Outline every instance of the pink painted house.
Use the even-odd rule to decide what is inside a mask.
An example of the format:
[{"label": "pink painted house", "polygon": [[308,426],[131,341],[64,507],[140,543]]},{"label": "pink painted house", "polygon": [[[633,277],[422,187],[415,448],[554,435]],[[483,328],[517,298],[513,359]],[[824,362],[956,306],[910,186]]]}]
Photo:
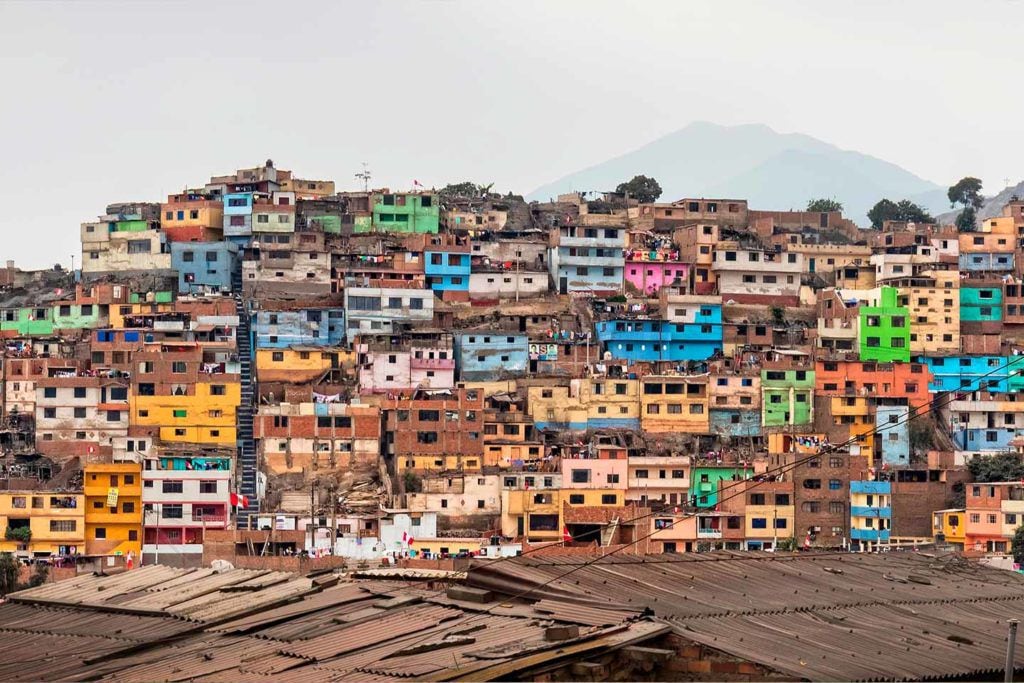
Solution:
[{"label": "pink painted house", "polygon": [[598,451],[598,457],[584,458],[569,458],[565,457],[561,458],[562,487],[569,489],[625,489],[627,484],[628,464],[624,449],[621,452],[621,457],[613,457],[619,455],[614,451],[605,451]]},{"label": "pink painted house", "polygon": [[678,250],[659,249],[654,251],[638,249],[628,250],[624,270],[625,283],[633,286],[637,292],[649,296],[655,296],[663,286],[687,286],[691,264],[680,262]]},{"label": "pink painted house", "polygon": [[392,391],[420,388],[427,389],[449,389],[455,386],[455,360],[450,335],[446,334],[436,339],[405,340],[389,337],[362,339],[357,344],[360,389],[364,393],[385,393]]}]

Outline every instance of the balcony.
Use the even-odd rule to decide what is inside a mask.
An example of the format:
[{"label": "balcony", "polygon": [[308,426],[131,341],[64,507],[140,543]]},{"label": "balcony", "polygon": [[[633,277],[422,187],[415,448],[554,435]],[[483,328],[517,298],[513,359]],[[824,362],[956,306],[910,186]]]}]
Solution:
[{"label": "balcony", "polygon": [[[605,238],[600,231],[597,237],[590,237],[576,236],[572,237],[563,235],[557,235],[557,243],[560,248],[601,248],[616,249],[621,251],[624,247],[624,239],[621,235],[615,238]],[[620,263],[624,261],[620,254]]]},{"label": "balcony", "polygon": [[851,517],[858,517],[876,519],[874,518],[890,519],[892,513],[890,507],[866,506],[852,506],[850,511]]},{"label": "balcony", "polygon": [[429,358],[416,358],[414,357],[410,359],[410,367],[413,369],[436,370],[454,370],[455,364],[454,358],[447,359]]},{"label": "balcony", "polygon": [[703,528],[697,528],[697,535],[698,539],[718,539],[722,538],[722,533],[721,529]]},{"label": "balcony", "polygon": [[888,529],[884,530],[870,529],[851,529],[850,536],[852,540],[878,542],[888,542],[890,539],[890,532]]}]

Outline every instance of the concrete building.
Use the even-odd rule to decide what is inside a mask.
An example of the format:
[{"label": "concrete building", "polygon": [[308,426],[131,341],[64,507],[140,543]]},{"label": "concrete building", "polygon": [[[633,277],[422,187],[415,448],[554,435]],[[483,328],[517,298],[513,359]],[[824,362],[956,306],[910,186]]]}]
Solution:
[{"label": "concrete building", "polygon": [[778,306],[796,306],[800,300],[801,274],[805,271],[804,254],[795,252],[782,253],[771,250],[744,247],[734,242],[722,242],[715,247],[713,267],[718,285],[718,291],[724,301],[748,304],[762,304]]},{"label": "concrete building", "polygon": [[435,298],[431,290],[395,288],[359,287],[345,287],[345,308],[347,316],[347,337],[350,342],[357,336],[363,334],[394,334],[397,330],[394,324],[400,322],[424,323],[433,320]]},{"label": "concrete building", "polygon": [[238,267],[238,247],[232,243],[220,241],[216,242],[176,241],[171,243],[171,265],[178,273],[178,292],[182,294],[230,292],[232,275]]},{"label": "concrete building", "polygon": [[586,227],[578,224],[560,227],[551,233],[548,254],[549,271],[558,293],[587,292],[597,295],[609,295],[622,291],[626,227],[619,225],[604,227]]},{"label": "concrete building", "polygon": [[528,367],[528,339],[525,334],[490,328],[467,331],[455,335],[456,367],[460,378],[464,381],[475,381],[507,378],[525,375]]},{"label": "concrete building", "polygon": [[345,343],[345,311],[342,307],[332,308],[309,307],[290,310],[263,309],[256,312],[253,326],[255,343],[258,348],[285,348],[293,346],[329,347]]}]

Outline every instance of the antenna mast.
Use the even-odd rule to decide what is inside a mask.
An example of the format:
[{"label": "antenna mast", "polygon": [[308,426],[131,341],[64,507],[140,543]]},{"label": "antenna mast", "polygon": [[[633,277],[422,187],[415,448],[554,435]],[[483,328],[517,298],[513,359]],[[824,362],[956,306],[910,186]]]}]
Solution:
[{"label": "antenna mast", "polygon": [[355,174],[355,178],[359,179],[363,181],[364,188],[364,192],[368,192],[368,185],[370,180],[372,176],[370,171],[369,171],[367,162],[362,162],[362,171]]}]

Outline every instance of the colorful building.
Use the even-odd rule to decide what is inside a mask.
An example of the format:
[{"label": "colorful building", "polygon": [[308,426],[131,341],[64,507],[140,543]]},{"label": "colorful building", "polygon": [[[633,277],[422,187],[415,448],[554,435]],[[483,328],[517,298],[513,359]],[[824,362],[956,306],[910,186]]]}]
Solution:
[{"label": "colorful building", "polygon": [[888,543],[890,539],[892,514],[892,487],[890,481],[850,481],[850,526],[851,542],[855,549],[871,549],[881,543]]},{"label": "colorful building", "polygon": [[860,310],[860,359],[865,360],[888,361],[899,361],[906,362],[910,360],[910,328],[908,307],[898,306],[898,290],[893,287],[882,286],[879,291],[877,305],[861,305]]},{"label": "colorful building", "polygon": [[137,563],[141,559],[143,518],[141,465],[133,462],[91,463],[85,466],[83,478],[85,514],[85,555],[127,555],[132,553]]},{"label": "colorful building", "polygon": [[4,534],[0,541],[0,552],[11,553],[19,557],[36,559],[84,554],[86,545],[85,499],[82,494],[59,491],[28,490],[0,492],[0,526]]}]

